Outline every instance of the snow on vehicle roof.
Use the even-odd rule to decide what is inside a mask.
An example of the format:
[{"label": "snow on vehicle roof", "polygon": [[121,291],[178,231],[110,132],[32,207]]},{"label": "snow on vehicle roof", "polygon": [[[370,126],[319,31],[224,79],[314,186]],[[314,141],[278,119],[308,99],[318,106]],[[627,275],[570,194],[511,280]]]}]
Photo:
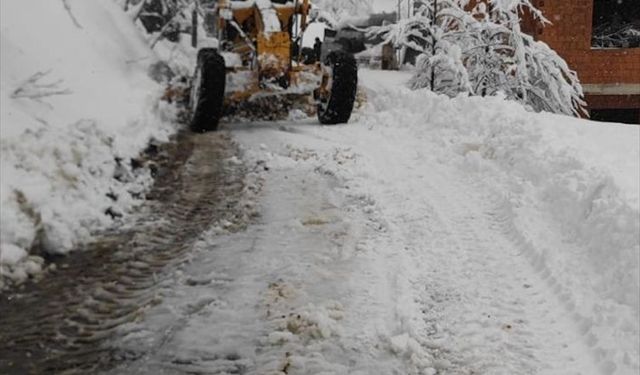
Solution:
[{"label": "snow on vehicle roof", "polygon": [[293,1],[288,1],[281,3],[274,3],[270,0],[239,0],[230,2],[230,7],[233,9],[247,9],[256,6],[261,13],[264,25],[264,31],[268,33],[281,31],[281,24],[275,9],[281,7],[293,5]]},{"label": "snow on vehicle roof", "polygon": [[269,0],[256,0],[256,4],[261,14],[264,25],[264,32],[276,32],[281,31],[281,25],[276,11],[273,6],[272,2]]}]

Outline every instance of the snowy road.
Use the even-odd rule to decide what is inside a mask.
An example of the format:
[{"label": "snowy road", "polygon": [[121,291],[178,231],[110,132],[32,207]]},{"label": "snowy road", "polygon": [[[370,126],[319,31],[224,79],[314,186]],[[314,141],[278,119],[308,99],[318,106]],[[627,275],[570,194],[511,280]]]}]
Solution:
[{"label": "snowy road", "polygon": [[[190,76],[195,58],[187,37],[174,44],[143,33],[135,15],[121,12],[125,1],[91,1],[1,0],[0,87],[0,162],[0,374],[151,374],[560,375],[640,375],[640,127],[597,123],[545,113],[533,113],[500,97],[448,97],[406,89],[407,73],[360,70],[360,106],[348,125],[326,127],[296,110],[283,122],[226,123],[220,133],[187,134],[179,107],[166,101],[182,90],[165,90],[169,75]],[[512,1],[492,1],[506,7]]]},{"label": "snowy road", "polygon": [[[148,311],[144,319],[121,328],[126,337],[116,344],[137,359],[117,367],[112,373],[167,374],[566,374],[635,374],[638,362],[637,252],[633,205],[619,204],[616,224],[607,229],[621,235],[610,240],[609,260],[598,262],[589,244],[570,236],[552,207],[562,210],[572,205],[570,193],[554,185],[566,173],[591,184],[589,172],[575,173],[582,165],[561,152],[549,159],[557,164],[549,166],[539,160],[555,150],[532,155],[547,133],[527,128],[526,114],[490,113],[476,107],[461,121],[450,108],[435,109],[438,99],[419,97],[400,88],[404,75],[363,72],[371,114],[359,113],[348,126],[320,127],[311,118],[279,123],[232,124],[227,127],[244,150],[244,160],[261,190],[260,219],[245,232],[221,235],[216,227],[201,237],[188,262],[181,265],[161,287],[162,304]],[[623,183],[619,191],[604,185],[588,195],[590,207],[585,220],[610,220],[598,212],[609,196],[626,191]],[[418,127],[407,125],[407,121],[431,123],[422,104],[445,114],[438,125]],[[535,177],[547,167],[555,174],[527,181],[529,172]],[[637,130],[628,129],[622,138],[639,141]],[[624,288],[609,287],[612,282],[621,282]],[[626,238],[623,228],[632,228]],[[597,197],[604,190],[610,195]]]}]

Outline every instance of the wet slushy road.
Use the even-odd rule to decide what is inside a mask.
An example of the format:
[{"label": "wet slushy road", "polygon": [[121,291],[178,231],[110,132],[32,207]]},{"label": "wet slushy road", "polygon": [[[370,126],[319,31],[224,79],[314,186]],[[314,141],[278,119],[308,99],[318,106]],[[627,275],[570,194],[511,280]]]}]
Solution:
[{"label": "wet slushy road", "polygon": [[201,233],[217,222],[224,222],[233,230],[243,229],[247,222],[240,203],[243,195],[245,170],[241,163],[231,161],[240,152],[227,133],[179,134],[175,142],[162,146],[158,162],[158,176],[145,204],[135,213],[134,223],[101,235],[94,242],[70,256],[56,260],[56,270],[46,275],[40,282],[28,284],[19,290],[0,294],[0,374],[91,373],[108,369],[127,360],[135,360],[136,354],[123,351],[109,344],[120,334],[118,328],[141,317],[145,309],[157,303],[159,298],[157,291],[167,270],[184,260]]}]

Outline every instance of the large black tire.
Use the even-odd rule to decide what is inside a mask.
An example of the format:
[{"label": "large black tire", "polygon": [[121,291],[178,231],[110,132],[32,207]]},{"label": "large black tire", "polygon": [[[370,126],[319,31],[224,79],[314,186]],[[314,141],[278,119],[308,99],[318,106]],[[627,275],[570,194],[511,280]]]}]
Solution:
[{"label": "large black tire", "polygon": [[223,113],[224,97],[226,82],[226,71],[225,62],[222,56],[213,48],[204,48],[199,51],[198,55],[197,64],[192,83],[190,99],[191,116],[190,126],[193,131],[198,132],[217,131],[219,121]]},{"label": "large black tire", "polygon": [[358,70],[355,58],[350,54],[343,51],[334,51],[329,54],[326,59],[326,64],[332,68],[332,79],[331,90],[327,98],[321,98],[318,107],[318,117],[321,124],[330,125],[347,123],[352,113],[357,92],[358,80]]}]

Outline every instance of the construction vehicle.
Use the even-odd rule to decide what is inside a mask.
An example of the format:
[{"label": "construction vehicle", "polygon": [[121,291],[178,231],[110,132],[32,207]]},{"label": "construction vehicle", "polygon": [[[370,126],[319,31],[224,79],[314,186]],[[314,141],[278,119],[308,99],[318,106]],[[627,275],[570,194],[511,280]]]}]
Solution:
[{"label": "construction vehicle", "polygon": [[313,97],[318,118],[321,124],[338,124],[348,122],[356,99],[358,76],[356,61],[352,54],[339,50],[331,51],[320,61],[309,62],[302,58],[302,39],[308,23],[311,6],[308,0],[218,0],[211,12],[212,17],[205,17],[215,24],[208,27],[213,31],[217,46],[199,48],[197,63],[191,86],[189,101],[190,107],[190,123],[192,130],[200,132],[215,131],[222,116],[231,112],[233,108],[246,107],[255,102],[270,103],[277,106],[277,98],[282,96]]}]

